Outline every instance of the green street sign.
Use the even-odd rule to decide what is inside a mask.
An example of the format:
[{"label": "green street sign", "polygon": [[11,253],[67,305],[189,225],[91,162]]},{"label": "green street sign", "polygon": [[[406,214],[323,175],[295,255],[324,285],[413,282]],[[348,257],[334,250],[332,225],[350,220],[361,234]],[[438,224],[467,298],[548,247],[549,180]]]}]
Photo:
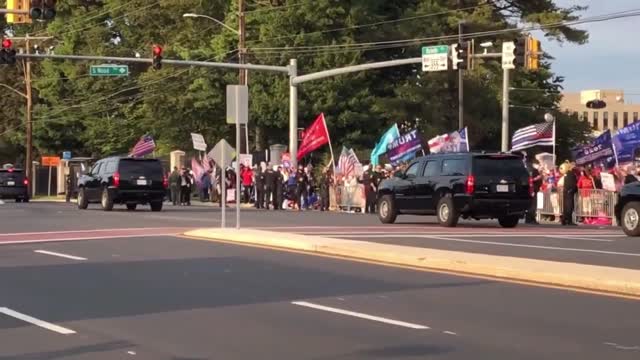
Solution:
[{"label": "green street sign", "polygon": [[114,77],[121,76],[129,76],[129,70],[128,65],[113,65],[107,64],[105,65],[94,65],[90,67],[90,76]]},{"label": "green street sign", "polygon": [[445,54],[448,54],[449,50],[449,46],[447,45],[440,45],[438,46],[432,46],[422,47],[422,55]]}]

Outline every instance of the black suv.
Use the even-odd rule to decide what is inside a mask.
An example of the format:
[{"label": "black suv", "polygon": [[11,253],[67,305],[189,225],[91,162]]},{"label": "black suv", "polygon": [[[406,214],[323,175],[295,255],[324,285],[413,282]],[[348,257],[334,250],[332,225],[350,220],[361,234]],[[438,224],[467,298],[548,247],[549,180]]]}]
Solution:
[{"label": "black suv", "polygon": [[477,219],[488,218],[497,218],[501,226],[510,228],[517,226],[520,219],[530,207],[533,200],[533,183],[520,156],[503,153],[486,154],[482,153],[449,153],[428,155],[414,160],[404,173],[399,173],[392,179],[384,180],[378,191],[378,216],[383,223],[393,223],[398,214],[435,215],[442,226],[452,227],[456,226],[460,217]]},{"label": "black suv", "polygon": [[626,235],[635,237],[640,235],[640,182],[633,182],[622,187],[615,208],[615,214],[617,221],[622,227]]},{"label": "black suv", "polygon": [[150,204],[152,211],[161,211],[168,184],[161,162],[157,159],[143,159],[123,157],[110,157],[98,161],[87,174],[81,176],[78,182],[78,209],[86,209],[89,203],[101,203],[103,210],[108,211],[113,209],[114,204],[125,204],[128,210],[135,210],[138,204]]},{"label": "black suv", "polygon": [[6,169],[0,169],[0,199],[15,199],[16,202],[28,202],[29,198],[28,187],[29,181],[25,176],[22,169],[8,168]]}]

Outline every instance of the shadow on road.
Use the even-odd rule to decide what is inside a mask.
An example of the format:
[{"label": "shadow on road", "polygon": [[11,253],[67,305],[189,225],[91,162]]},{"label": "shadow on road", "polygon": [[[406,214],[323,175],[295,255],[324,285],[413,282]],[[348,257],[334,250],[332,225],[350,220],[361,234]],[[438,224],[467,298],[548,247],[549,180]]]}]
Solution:
[{"label": "shadow on road", "polygon": [[90,354],[97,355],[96,353],[123,349],[131,347],[135,345],[126,341],[115,341],[111,342],[108,342],[97,344],[74,347],[62,350],[33,353],[20,354],[5,356],[0,356],[0,360],[44,360],[63,359],[74,356],[83,355],[88,355]]}]

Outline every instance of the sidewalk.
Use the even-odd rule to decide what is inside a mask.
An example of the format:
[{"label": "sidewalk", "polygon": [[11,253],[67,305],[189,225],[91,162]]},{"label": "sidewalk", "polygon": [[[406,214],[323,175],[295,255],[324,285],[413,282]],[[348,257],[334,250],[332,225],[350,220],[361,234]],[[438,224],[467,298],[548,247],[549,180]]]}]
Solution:
[{"label": "sidewalk", "polygon": [[252,230],[216,229],[202,229],[186,232],[186,236],[212,241],[219,240],[278,248],[371,261],[375,262],[476,275],[587,290],[611,293],[636,297],[640,297],[640,271],[628,269],[569,263],[450,251],[340,239],[318,237],[286,233]]}]

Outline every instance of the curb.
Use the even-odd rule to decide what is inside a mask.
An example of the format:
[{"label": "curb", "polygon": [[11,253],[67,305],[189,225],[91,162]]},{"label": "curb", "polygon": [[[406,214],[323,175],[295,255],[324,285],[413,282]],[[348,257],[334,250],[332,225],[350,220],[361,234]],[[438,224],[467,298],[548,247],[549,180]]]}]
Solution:
[{"label": "curb", "polygon": [[321,254],[424,269],[451,272],[545,285],[608,293],[636,297],[640,297],[640,270],[571,263],[460,252],[358,241],[254,230],[216,229],[197,229],[183,234],[190,237],[213,241],[218,240]]}]

